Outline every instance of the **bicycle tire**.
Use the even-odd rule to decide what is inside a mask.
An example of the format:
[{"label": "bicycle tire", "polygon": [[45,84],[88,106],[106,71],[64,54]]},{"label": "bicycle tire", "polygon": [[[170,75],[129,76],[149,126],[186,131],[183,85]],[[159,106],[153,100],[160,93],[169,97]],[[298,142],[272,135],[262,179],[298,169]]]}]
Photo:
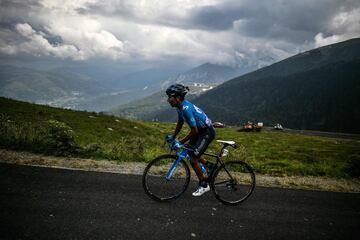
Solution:
[{"label": "bicycle tire", "polygon": [[238,160],[226,161],[223,165],[222,165],[217,168],[214,173],[211,182],[211,188],[217,199],[221,202],[228,205],[235,205],[240,203],[246,200],[252,193],[255,187],[256,183],[255,173],[251,167],[246,163],[242,161]]},{"label": "bicycle tire", "polygon": [[169,201],[177,198],[181,196],[186,190],[189,184],[190,180],[190,171],[188,166],[183,159],[178,164],[177,168],[172,177],[171,180],[167,180],[165,177],[173,162],[177,159],[177,155],[166,154],[168,155],[162,155],[156,158],[150,162],[145,169],[143,174],[142,181],[143,187],[147,195],[153,199],[162,202]]}]

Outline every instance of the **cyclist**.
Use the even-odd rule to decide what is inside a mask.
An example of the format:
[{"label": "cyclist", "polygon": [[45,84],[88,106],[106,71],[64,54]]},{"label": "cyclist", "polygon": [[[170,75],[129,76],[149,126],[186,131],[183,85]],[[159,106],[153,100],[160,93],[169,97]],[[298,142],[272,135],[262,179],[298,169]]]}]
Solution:
[{"label": "cyclist", "polygon": [[201,157],[211,142],[215,137],[215,131],[210,120],[203,111],[192,103],[184,99],[185,96],[189,90],[189,88],[181,84],[174,84],[167,88],[166,93],[168,97],[168,101],[171,106],[176,108],[178,115],[178,121],[173,135],[169,136],[173,141],[182,128],[185,120],[191,129],[186,137],[180,140],[181,144],[189,143],[190,147],[194,149],[194,151],[189,153],[191,158],[190,162],[199,180],[199,185],[196,191],[191,194],[196,197],[203,195],[206,192],[210,190],[207,179],[203,174],[199,161],[206,166],[211,169],[212,164]]}]

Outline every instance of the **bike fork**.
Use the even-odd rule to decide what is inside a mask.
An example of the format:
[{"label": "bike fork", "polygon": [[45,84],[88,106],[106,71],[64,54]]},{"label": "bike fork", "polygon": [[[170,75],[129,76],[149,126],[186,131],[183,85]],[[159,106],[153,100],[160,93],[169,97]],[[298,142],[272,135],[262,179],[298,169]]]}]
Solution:
[{"label": "bike fork", "polygon": [[174,162],[167,173],[165,179],[169,181],[171,180],[171,178],[175,171],[182,158],[180,157],[178,157]]}]

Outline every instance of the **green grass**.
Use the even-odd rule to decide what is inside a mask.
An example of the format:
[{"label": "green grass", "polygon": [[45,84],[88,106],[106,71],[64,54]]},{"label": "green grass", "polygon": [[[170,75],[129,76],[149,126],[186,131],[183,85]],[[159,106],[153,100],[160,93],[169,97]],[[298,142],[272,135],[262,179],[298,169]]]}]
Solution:
[{"label": "green grass", "polygon": [[[175,123],[161,123],[134,121],[90,112],[59,109],[0,98],[0,146],[12,149],[19,149],[48,154],[76,156],[97,159],[108,159],[122,161],[149,161],[158,155],[169,151],[163,144],[164,135],[172,133]],[[271,174],[277,176],[291,175],[310,176],[320,176],[340,178],[360,177],[360,141],[319,137],[312,137],[281,132],[266,131],[258,133],[248,132],[238,132],[234,129],[217,129],[217,139],[233,140],[240,144],[239,148],[230,150],[229,159],[244,159],[254,167],[257,173]],[[214,141],[207,150],[214,153],[219,151],[221,145]],[[182,137],[189,130],[185,127],[182,132]]]},{"label": "green grass", "polygon": [[[160,127],[155,124],[128,120],[99,114],[91,112],[66,110],[31,104],[0,98],[0,114],[1,126],[0,145],[13,149],[23,149],[38,152],[42,152],[50,154],[54,153],[58,155],[75,155],[94,158],[102,158],[126,161],[145,161],[156,156],[164,151],[161,145],[164,134],[170,131],[170,124],[162,124]],[[50,132],[54,129],[50,121],[64,125],[56,130],[62,134],[68,128],[73,131],[66,136],[56,144],[48,144],[56,138],[60,139]],[[69,140],[71,142],[73,138],[74,144],[68,146],[68,148],[60,152],[53,148]]]},{"label": "green grass", "polygon": [[218,138],[222,138],[231,139],[239,143],[243,146],[243,150],[236,150],[232,157],[237,158],[241,157],[246,159],[258,172],[267,173],[274,175],[284,175],[319,176],[336,177],[359,176],[360,150],[360,141],[319,137],[307,136],[278,132],[267,132],[253,133],[237,132],[231,129],[226,129],[222,131],[218,131]]}]

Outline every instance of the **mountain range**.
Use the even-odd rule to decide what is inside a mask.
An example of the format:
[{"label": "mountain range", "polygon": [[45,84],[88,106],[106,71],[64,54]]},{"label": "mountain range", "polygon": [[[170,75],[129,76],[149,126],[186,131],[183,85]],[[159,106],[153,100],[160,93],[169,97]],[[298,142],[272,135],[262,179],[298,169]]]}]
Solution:
[{"label": "mountain range", "polygon": [[[191,100],[197,105],[203,109],[213,121],[221,121],[228,124],[240,125],[247,121],[262,122],[266,125],[280,123],[287,128],[318,130],[355,133],[360,133],[360,39],[354,39],[319,48],[302,53],[255,71],[230,80]],[[169,108],[165,110],[157,110],[147,115],[143,119],[158,119],[162,121],[173,121],[177,118],[174,110]]]},{"label": "mountain range", "polygon": [[193,69],[187,70],[182,73],[177,72],[182,68],[154,68],[130,72],[126,72],[112,68],[88,66],[73,67],[69,66],[56,68],[47,70],[41,70],[29,68],[5,65],[0,65],[0,96],[58,107],[82,110],[97,111],[108,111],[111,109],[151,95],[165,88],[170,84],[174,82],[182,82],[198,86],[202,89],[209,89],[229,79],[244,70],[230,67],[207,63]]},{"label": "mountain range", "polygon": [[110,73],[102,78],[98,76],[102,71],[87,71],[89,68],[73,68],[69,67],[52,69],[47,71],[7,65],[2,65],[0,68],[0,96],[31,102],[58,107],[82,110],[98,111],[105,111],[115,106],[140,98],[145,97],[159,90],[160,82],[176,72],[170,70],[158,69],[152,69],[150,75],[149,71],[140,71],[116,76]]},{"label": "mountain range", "polygon": [[167,82],[174,83],[174,82],[193,85],[195,84],[217,85],[242,74],[249,71],[254,69],[241,68],[237,68],[228,66],[225,66],[217,64],[205,63],[195,68],[178,75],[174,77],[170,77]]},{"label": "mountain range", "polygon": [[180,74],[170,77],[165,81],[162,84],[159,91],[147,97],[124,104],[111,109],[111,112],[117,115],[135,119],[152,120],[157,119],[157,113],[162,111],[168,109],[168,105],[166,97],[164,93],[165,89],[170,85],[174,83],[180,83],[189,86],[191,90],[187,98],[192,99],[200,95],[222,83],[248,70],[245,69],[235,68],[227,66],[218,65],[218,64],[205,63],[195,68]]},{"label": "mountain range", "polygon": [[147,120],[172,121],[176,120],[176,112],[165,102],[164,89],[175,81],[190,86],[191,91],[188,98],[204,110],[213,121],[219,121],[233,125],[240,125],[247,121],[262,122],[266,125],[279,123],[288,128],[360,133],[360,81],[360,38],[343,42],[307,51],[255,71],[251,67],[235,68],[216,64],[206,63],[192,69],[180,71],[181,67],[174,68],[124,69],[120,66],[99,67],[95,66],[59,67],[43,70],[6,65],[0,65],[0,96],[59,107],[95,111],[110,111],[117,115]]},{"label": "mountain range", "polygon": [[13,66],[0,66],[0,95],[10,98],[23,100],[25,101],[58,106],[62,106],[62,103],[67,102],[71,102],[74,98],[80,99],[84,97],[99,93],[103,90],[100,85],[91,79],[83,77],[73,74],[61,75],[48,72],[25,68],[21,68]]}]

